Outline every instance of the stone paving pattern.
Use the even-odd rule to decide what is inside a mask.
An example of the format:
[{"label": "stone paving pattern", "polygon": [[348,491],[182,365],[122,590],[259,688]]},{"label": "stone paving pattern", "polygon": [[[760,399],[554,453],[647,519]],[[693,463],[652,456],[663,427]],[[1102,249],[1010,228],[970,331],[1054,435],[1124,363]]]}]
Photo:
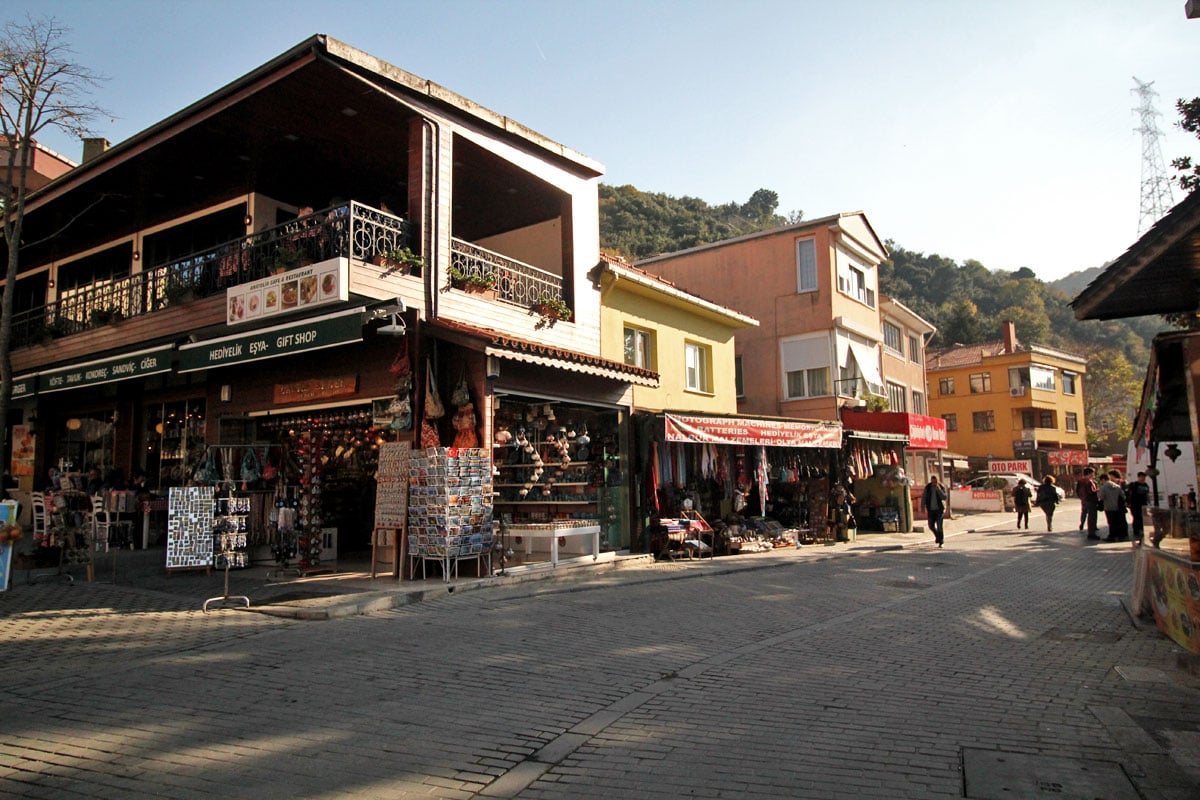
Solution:
[{"label": "stone paving pattern", "polygon": [[[1200,684],[1173,642],[1130,618],[1121,603],[1132,585],[1130,545],[1086,545],[1081,534],[1014,531],[1009,515],[973,515],[948,522],[946,549],[934,549],[927,533],[862,536],[854,543],[693,562],[658,563],[642,558],[605,570],[568,570],[542,580],[501,579],[427,591],[415,604],[316,622],[235,610],[199,611],[218,580],[135,586],[41,581],[0,594],[0,650],[8,667],[0,694],[0,798],[188,798],[566,798],[663,797],[963,798],[963,752],[977,749],[1116,763],[1143,798],[1200,798]],[[401,593],[409,587],[379,578],[370,585]]]}]

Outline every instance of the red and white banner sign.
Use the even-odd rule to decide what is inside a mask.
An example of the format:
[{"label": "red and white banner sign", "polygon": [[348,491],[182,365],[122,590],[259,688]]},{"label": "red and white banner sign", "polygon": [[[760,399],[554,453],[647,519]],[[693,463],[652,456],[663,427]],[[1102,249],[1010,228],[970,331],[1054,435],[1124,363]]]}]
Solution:
[{"label": "red and white banner sign", "polygon": [[1077,465],[1086,466],[1089,462],[1088,451],[1084,450],[1053,450],[1047,452],[1047,460],[1049,465],[1056,466],[1072,466]]},{"label": "red and white banner sign", "polygon": [[839,424],[784,420],[773,420],[732,417],[707,417],[664,413],[666,441],[698,443],[733,444],[760,446],[825,448],[840,448],[842,443],[842,429]]},{"label": "red and white banner sign", "polygon": [[908,414],[908,423],[909,447],[921,449],[946,449],[948,445],[947,428],[945,419],[913,414]]},{"label": "red and white banner sign", "polygon": [[1032,470],[1032,464],[1030,460],[1026,459],[1023,460],[989,461],[988,466],[989,472],[995,474],[1007,474],[1014,473],[1029,474]]}]

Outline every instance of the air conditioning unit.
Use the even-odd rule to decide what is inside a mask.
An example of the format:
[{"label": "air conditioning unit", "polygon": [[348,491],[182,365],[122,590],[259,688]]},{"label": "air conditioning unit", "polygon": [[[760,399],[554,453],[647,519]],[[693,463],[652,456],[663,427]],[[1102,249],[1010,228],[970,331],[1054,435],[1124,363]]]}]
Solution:
[{"label": "air conditioning unit", "polygon": [[1010,396],[1015,397],[1024,397],[1026,393],[1026,387],[1022,386],[1016,387],[1010,387]]}]

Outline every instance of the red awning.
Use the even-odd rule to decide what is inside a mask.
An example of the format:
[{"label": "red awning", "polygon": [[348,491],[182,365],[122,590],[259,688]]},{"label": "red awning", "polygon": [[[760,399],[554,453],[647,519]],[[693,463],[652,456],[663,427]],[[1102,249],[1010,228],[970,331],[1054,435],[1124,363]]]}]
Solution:
[{"label": "red awning", "polygon": [[761,446],[824,448],[840,449],[842,441],[842,426],[837,423],[782,419],[723,416],[705,416],[664,413],[666,441],[699,443],[733,444]]},{"label": "red awning", "polygon": [[842,423],[848,430],[906,434],[909,439],[908,447],[916,449],[946,449],[948,445],[946,423],[943,419],[929,416],[902,412],[875,412],[844,409],[842,416]]}]

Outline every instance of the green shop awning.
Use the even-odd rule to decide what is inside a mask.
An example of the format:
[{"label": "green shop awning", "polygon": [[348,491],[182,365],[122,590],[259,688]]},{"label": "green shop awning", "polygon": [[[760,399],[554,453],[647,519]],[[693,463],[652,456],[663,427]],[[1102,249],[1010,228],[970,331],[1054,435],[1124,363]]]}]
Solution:
[{"label": "green shop awning", "polygon": [[365,307],[359,307],[348,311],[298,320],[279,325],[179,346],[178,372],[187,372],[232,365],[316,350],[361,341]]},{"label": "green shop awning", "polygon": [[44,371],[37,374],[37,392],[42,394],[90,386],[170,371],[174,345],[165,346],[124,353],[60,369]]},{"label": "green shop awning", "polygon": [[12,399],[19,399],[36,395],[38,388],[38,373],[28,374],[14,377],[12,381]]}]

